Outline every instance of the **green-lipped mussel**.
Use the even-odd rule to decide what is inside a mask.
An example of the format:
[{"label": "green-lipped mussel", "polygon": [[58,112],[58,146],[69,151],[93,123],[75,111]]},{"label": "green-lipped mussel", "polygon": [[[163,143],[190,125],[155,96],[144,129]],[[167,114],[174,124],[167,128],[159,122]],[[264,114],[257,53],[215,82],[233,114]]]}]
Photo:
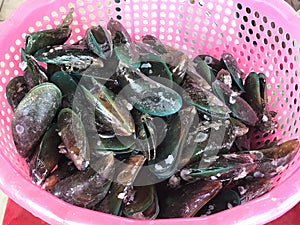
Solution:
[{"label": "green-lipped mussel", "polygon": [[86,28],[83,38],[74,44],[67,41],[72,32],[72,8],[62,23],[53,29],[34,32],[26,36],[25,45],[21,52],[23,76],[17,76],[10,81],[6,89],[7,100],[14,113],[12,120],[12,133],[17,152],[27,160],[32,181],[42,188],[69,203],[94,210],[135,219],[144,219],[187,217],[209,215],[244,203],[262,195],[273,188],[272,179],[284,170],[294,158],[299,148],[300,143],[298,139],[270,143],[268,147],[257,149],[250,148],[251,132],[258,130],[267,134],[275,134],[278,125],[276,113],[267,109],[266,76],[261,73],[251,72],[245,76],[233,55],[225,52],[220,57],[204,54],[196,56],[193,60],[185,53],[163,43],[157,37],[150,35],[143,36],[141,41],[137,42],[118,20],[110,19],[106,27],[101,25]]}]

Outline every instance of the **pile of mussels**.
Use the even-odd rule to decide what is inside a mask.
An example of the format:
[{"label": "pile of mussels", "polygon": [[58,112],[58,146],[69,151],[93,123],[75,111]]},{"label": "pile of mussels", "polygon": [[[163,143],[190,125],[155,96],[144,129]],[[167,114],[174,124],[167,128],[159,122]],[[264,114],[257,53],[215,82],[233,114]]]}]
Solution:
[{"label": "pile of mussels", "polygon": [[268,110],[266,99],[266,76],[261,73],[251,72],[242,79],[242,74],[234,57],[228,53],[223,53],[220,60],[208,55],[199,55],[192,60],[184,53],[164,44],[152,35],[145,35],[140,42],[134,42],[120,22],[110,18],[106,28],[100,25],[88,29],[83,39],[73,44],[65,44],[71,34],[72,9],[62,23],[54,29],[38,31],[27,35],[24,48],[21,53],[23,74],[12,79],[6,89],[7,99],[13,110],[12,129],[15,146],[20,155],[27,160],[31,177],[34,183],[61,199],[74,205],[130,218],[145,219],[200,216],[212,214],[235,206],[255,198],[267,192],[273,187],[272,178],[284,170],[295,155],[299,147],[299,140],[292,140],[281,143],[271,143],[261,149],[250,149],[249,132],[258,130],[265,133],[272,133],[277,129],[276,112]]}]

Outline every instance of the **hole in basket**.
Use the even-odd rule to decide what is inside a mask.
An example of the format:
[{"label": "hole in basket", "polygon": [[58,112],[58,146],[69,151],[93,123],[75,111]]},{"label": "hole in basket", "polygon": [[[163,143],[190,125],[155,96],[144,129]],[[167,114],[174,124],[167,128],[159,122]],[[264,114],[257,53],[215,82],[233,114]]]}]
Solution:
[{"label": "hole in basket", "polygon": [[268,22],[268,20],[266,16],[263,17],[263,22],[266,23]]},{"label": "hole in basket", "polygon": [[262,31],[264,31],[264,26],[262,25],[259,26],[260,31],[264,32]]},{"label": "hole in basket", "polygon": [[264,141],[264,144],[267,145],[270,143],[270,140],[268,139]]},{"label": "hole in basket", "polygon": [[240,11],[242,9],[242,5],[243,4],[239,3],[238,2],[237,7]]},{"label": "hole in basket", "polygon": [[274,30],[275,26],[275,23],[273,22],[271,22],[271,26]]}]

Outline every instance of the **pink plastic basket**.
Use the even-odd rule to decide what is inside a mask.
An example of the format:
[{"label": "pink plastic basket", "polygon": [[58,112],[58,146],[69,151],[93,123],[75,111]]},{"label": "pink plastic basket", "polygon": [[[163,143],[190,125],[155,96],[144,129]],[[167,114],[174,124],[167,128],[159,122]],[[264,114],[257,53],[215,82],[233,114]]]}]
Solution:
[{"label": "pink plastic basket", "polygon": [[298,154],[287,170],[275,179],[276,186],[273,190],[261,197],[242,205],[211,216],[187,219],[178,219],[147,221],[138,221],[105,214],[73,206],[60,200],[31,183],[28,175],[27,166],[17,153],[12,140],[11,131],[11,122],[12,112],[6,100],[5,93],[5,87],[11,78],[21,74],[19,67],[20,57],[20,49],[23,45],[24,38],[26,33],[53,27],[59,24],[62,18],[71,7],[75,8],[73,30],[70,42],[73,43],[82,38],[87,28],[92,25],[105,25],[111,16],[121,21],[131,34],[134,39],[139,40],[143,34],[154,34],[166,43],[186,52],[193,58],[200,53],[208,53],[218,57],[224,52],[230,52],[237,58],[241,69],[246,73],[253,70],[265,73],[268,80],[268,102],[270,109],[278,111],[279,130],[273,135],[254,134],[252,143],[253,147],[258,147],[267,142],[276,140],[286,140],[299,137],[300,119],[300,73],[300,38],[299,25],[300,21],[293,9],[281,0],[204,0],[104,0],[100,1],[92,0],[28,0],[20,6],[8,20],[1,25],[0,47],[0,100],[1,104],[0,113],[0,188],[12,199],[35,215],[52,224],[108,224],[121,225],[134,224],[169,225],[196,224],[209,225],[240,224],[244,225],[262,224],[277,218],[295,205],[300,199],[300,160]]}]

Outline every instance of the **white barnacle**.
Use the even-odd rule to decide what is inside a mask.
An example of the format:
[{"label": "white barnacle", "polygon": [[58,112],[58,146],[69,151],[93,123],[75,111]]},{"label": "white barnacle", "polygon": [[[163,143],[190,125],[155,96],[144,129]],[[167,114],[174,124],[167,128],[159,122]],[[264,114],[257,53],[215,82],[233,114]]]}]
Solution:
[{"label": "white barnacle", "polygon": [[157,164],[155,164],[155,170],[160,171],[164,168],[161,166],[162,165]]},{"label": "white barnacle", "polygon": [[211,118],[205,114],[203,116],[205,120],[209,120],[207,121],[211,120]]},{"label": "white barnacle", "polygon": [[243,168],[241,173],[239,174],[238,175],[238,176],[234,178],[234,180],[238,180],[243,178],[247,176],[248,172],[247,172],[246,168]]},{"label": "white barnacle", "polygon": [[20,63],[19,62],[19,67],[22,71],[26,71],[25,70],[27,67],[27,62],[23,61]]},{"label": "white barnacle", "polygon": [[247,189],[246,188],[242,186],[239,186],[237,187],[240,194],[240,195],[244,195],[247,191]]},{"label": "white barnacle", "polygon": [[231,88],[232,86],[232,79],[230,75],[225,75],[223,78],[223,82],[228,86]]},{"label": "white barnacle", "polygon": [[[54,48],[55,51],[62,50],[63,50],[63,47],[62,46],[58,46]],[[53,51],[53,50],[52,48],[50,51],[50,53],[52,49],[52,53]]]},{"label": "white barnacle", "polygon": [[208,56],[207,55],[204,59],[205,63],[207,64],[211,64],[213,62],[213,58]]},{"label": "white barnacle", "polygon": [[127,110],[131,111],[133,109],[133,105],[128,102],[126,102],[128,103],[124,105],[126,106]]},{"label": "white barnacle", "polygon": [[18,123],[15,127],[16,132],[19,134],[23,134],[25,130],[25,128],[21,125],[19,124]]},{"label": "white barnacle", "polygon": [[268,121],[268,117],[265,115],[263,115],[262,120],[263,122],[267,122]]},{"label": "white barnacle", "polygon": [[120,192],[122,193],[119,193],[117,197],[118,197],[118,198],[123,200],[125,198],[126,194],[125,192]]},{"label": "white barnacle", "polygon": [[257,178],[261,178],[264,177],[264,174],[259,171],[255,171],[253,174],[253,176]]},{"label": "white barnacle", "polygon": [[229,99],[229,103],[231,104],[235,104],[236,102],[236,101],[235,97],[239,95],[237,92],[232,92]]},{"label": "white barnacle", "polygon": [[150,63],[145,63],[141,65],[141,68],[151,68],[152,67]]},{"label": "white barnacle", "polygon": [[174,159],[173,155],[169,155],[165,160],[165,163],[168,164],[172,164],[174,160]]},{"label": "white barnacle", "polygon": [[211,176],[210,179],[213,180],[217,180],[219,179],[215,176]]},{"label": "white barnacle", "polygon": [[188,175],[192,172],[187,169],[182,169],[180,172],[180,176],[183,180],[188,181],[192,179],[193,179],[193,177]]},{"label": "white barnacle", "polygon": [[176,187],[180,185],[181,178],[176,176],[177,175],[172,175],[170,179],[169,180],[168,184],[172,187]]},{"label": "white barnacle", "polygon": [[228,209],[233,208],[233,205],[231,203],[227,203],[227,207]]}]

